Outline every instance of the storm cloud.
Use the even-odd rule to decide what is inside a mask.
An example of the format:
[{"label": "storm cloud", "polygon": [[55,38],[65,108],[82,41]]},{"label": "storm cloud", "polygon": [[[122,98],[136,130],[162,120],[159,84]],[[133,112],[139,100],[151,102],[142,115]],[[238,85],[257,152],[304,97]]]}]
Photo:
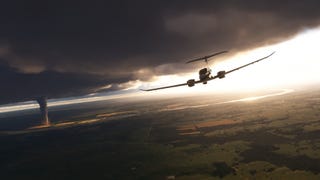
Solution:
[{"label": "storm cloud", "polygon": [[118,87],[110,89],[116,90],[120,88],[119,84],[135,80],[147,80],[157,75],[186,72],[190,71],[190,66],[176,66],[185,60],[194,57],[222,50],[230,50],[235,53],[241,51],[286,40],[303,29],[315,27],[320,24],[320,2],[316,0],[294,1],[284,0],[280,1],[260,0],[204,0],[200,1],[192,0],[149,1],[145,0],[127,1],[123,0],[111,1],[45,1],[41,0],[19,1],[12,1],[2,2],[0,9],[0,54],[1,94],[0,103],[23,100],[40,96],[57,97],[78,95],[93,92],[105,87]]}]

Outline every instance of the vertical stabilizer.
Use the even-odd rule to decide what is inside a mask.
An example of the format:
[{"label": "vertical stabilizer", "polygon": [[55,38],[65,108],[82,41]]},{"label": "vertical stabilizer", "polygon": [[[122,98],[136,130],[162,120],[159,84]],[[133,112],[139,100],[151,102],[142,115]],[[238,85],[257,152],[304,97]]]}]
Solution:
[{"label": "vertical stabilizer", "polygon": [[39,98],[38,97],[37,101],[40,107],[40,109],[42,121],[45,125],[49,125],[50,124],[48,116],[47,100],[48,99],[44,96],[43,96]]}]

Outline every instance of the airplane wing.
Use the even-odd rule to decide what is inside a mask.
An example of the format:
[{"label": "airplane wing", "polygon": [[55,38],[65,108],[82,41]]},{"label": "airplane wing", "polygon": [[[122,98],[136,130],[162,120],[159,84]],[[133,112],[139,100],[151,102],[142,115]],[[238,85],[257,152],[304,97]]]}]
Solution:
[{"label": "airplane wing", "polygon": [[239,67],[226,72],[225,74],[228,74],[235,71],[243,68],[258,62],[268,58],[274,54],[276,52],[272,52],[271,54],[262,58],[247,64]]},{"label": "airplane wing", "polygon": [[[276,52],[274,52],[269,55],[252,62],[249,63],[234,69],[227,71],[221,71],[217,73],[218,74],[214,76],[206,80],[205,80],[206,82],[209,81],[213,80],[217,78],[224,78],[225,75],[231,73],[235,71],[243,68],[258,62],[268,58],[274,54]],[[185,86],[189,84],[187,83],[184,83],[180,84],[174,85],[162,87],[150,89],[141,89],[139,90],[146,91],[151,91],[164,89],[176,87]],[[199,81],[194,81],[194,84],[196,84],[204,82],[204,81],[198,80]]]},{"label": "airplane wing", "polygon": [[225,75],[233,72],[237,70],[239,70],[243,68],[258,62],[268,58],[274,54],[276,52],[273,52],[267,56],[264,57],[257,60],[244,65],[228,71],[227,72],[223,71],[218,72],[218,74],[217,75],[212,77],[208,80],[206,81],[208,81],[218,78],[224,78]]},{"label": "airplane wing", "polygon": [[[139,90],[146,91],[151,91],[163,89],[171,88],[175,87],[184,86],[188,85],[188,83],[184,83],[180,84],[174,85],[162,87],[150,89],[141,89]],[[195,81],[194,85],[195,84],[200,83],[203,81],[198,80],[200,81]]]}]

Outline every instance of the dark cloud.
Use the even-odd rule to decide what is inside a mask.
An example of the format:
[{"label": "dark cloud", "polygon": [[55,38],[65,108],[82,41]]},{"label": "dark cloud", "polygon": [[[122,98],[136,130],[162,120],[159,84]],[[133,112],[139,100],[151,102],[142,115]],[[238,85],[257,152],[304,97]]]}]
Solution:
[{"label": "dark cloud", "polygon": [[46,95],[50,97],[74,95],[98,90],[111,84],[113,90],[123,87],[117,84],[139,79],[146,80],[155,75],[190,71],[190,66],[178,66],[174,64],[186,59],[204,54],[222,50],[230,50],[236,52],[281,41],[290,37],[303,29],[319,25],[320,21],[319,1],[315,0],[295,1],[284,0],[280,1],[260,0],[204,0],[200,1],[192,0],[150,1],[145,0],[129,1],[120,0],[114,1],[45,1],[41,0],[19,1],[13,1],[1,2],[0,13],[0,43],[1,81],[2,85],[0,103],[18,99],[23,99],[40,95]]},{"label": "dark cloud", "polygon": [[35,99],[42,96],[53,97],[65,97],[77,95],[83,95],[89,92],[95,92],[99,91],[101,87],[111,86],[108,88],[104,88],[104,91],[118,90],[122,87],[117,85],[117,84],[125,83],[130,77],[115,79],[117,78],[110,79],[95,75],[82,74],[76,73],[63,73],[51,71],[46,71],[39,73],[35,74],[31,74],[19,73],[13,68],[0,64],[0,68],[1,96],[1,103],[8,103],[18,101],[22,101],[26,100]]}]

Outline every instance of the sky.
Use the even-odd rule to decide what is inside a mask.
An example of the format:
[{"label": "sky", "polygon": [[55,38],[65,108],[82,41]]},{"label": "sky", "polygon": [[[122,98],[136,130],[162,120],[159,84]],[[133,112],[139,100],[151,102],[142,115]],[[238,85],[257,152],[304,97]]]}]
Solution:
[{"label": "sky", "polygon": [[[191,88],[186,88],[184,87],[172,89],[162,90],[164,94],[169,93],[174,93],[178,94],[182,92],[189,93],[199,93],[211,92],[218,93],[223,92],[227,93],[244,92],[250,92],[265,90],[293,88],[301,89],[307,86],[316,86],[320,87],[320,77],[319,73],[320,63],[320,52],[317,47],[320,47],[320,27],[302,31],[291,39],[281,42],[241,52],[222,61],[216,63],[214,59],[209,65],[213,71],[214,76],[218,71],[224,70],[227,71],[243,65],[266,56],[272,52],[276,52],[270,57],[260,62],[229,74],[223,79],[218,79],[211,81],[206,85],[199,84]],[[143,83],[144,88],[151,88],[168,85],[168,83],[175,84],[183,82],[187,79],[197,78],[197,69],[194,69],[194,72],[177,75],[170,75],[160,76],[154,81],[147,83]],[[201,66],[206,66],[203,62]],[[162,94],[157,92],[156,94]]]},{"label": "sky", "polygon": [[[285,83],[294,83],[314,80],[318,81],[315,67],[319,64],[317,58],[320,57],[315,47],[319,47],[314,38],[319,38],[320,12],[318,9],[320,2],[316,0],[283,0],[279,1],[261,0],[204,0],[200,1],[192,0],[167,0],[151,1],[143,0],[131,1],[127,0],[107,1],[50,1],[36,0],[24,1],[13,0],[2,3],[0,9],[0,104],[30,100],[43,96],[54,98],[75,96],[107,91],[113,91],[134,88],[162,85],[167,82],[184,81],[190,77],[194,78],[200,65],[184,65],[185,61],[191,58],[224,50],[230,50],[228,54],[217,57],[211,65],[216,69],[225,69],[232,68],[264,56],[273,51],[277,51],[275,55],[266,61],[230,75],[228,83],[220,81],[220,87],[230,88],[256,88],[249,85],[264,82],[259,88],[279,86]],[[248,74],[257,77],[248,81]]]}]

